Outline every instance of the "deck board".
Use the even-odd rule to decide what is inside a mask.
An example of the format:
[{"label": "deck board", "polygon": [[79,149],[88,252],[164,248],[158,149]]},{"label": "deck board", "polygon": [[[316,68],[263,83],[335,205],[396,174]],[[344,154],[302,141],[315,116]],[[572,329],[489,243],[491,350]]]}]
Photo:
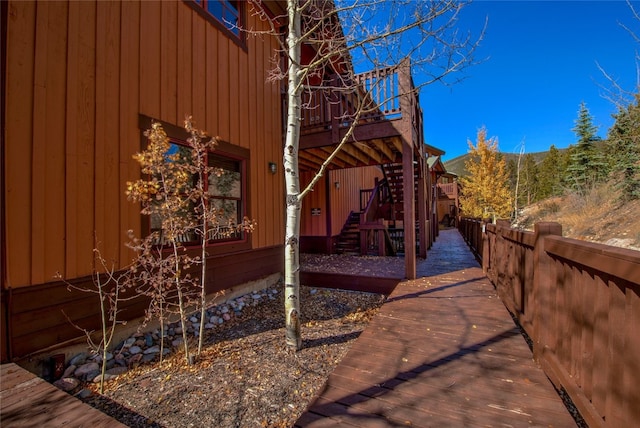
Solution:
[{"label": "deck board", "polygon": [[533,360],[531,351],[511,317],[456,230],[442,231],[427,259],[418,263],[418,279],[400,283],[330,376],[323,389],[295,425],[302,427],[330,427],[334,426],[379,427],[397,426],[430,427],[521,426],[568,427],[576,425],[551,383]]},{"label": "deck board", "polygon": [[66,393],[17,365],[11,363],[2,365],[0,369],[0,426],[21,428],[34,427],[123,427],[126,426]]}]

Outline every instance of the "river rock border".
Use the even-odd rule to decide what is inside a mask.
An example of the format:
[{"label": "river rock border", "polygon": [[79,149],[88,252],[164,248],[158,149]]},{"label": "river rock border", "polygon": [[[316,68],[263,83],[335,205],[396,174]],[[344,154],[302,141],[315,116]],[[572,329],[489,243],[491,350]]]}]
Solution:
[{"label": "river rock border", "polygon": [[[105,380],[111,380],[135,367],[156,361],[160,353],[160,328],[155,330],[135,333],[118,344],[107,353],[107,360]],[[71,393],[79,387],[82,382],[100,383],[102,354],[83,352],[72,357],[66,362],[64,372],[61,378],[52,383],[63,391]],[[279,290],[275,288],[269,288],[258,291],[252,292],[210,307],[206,310],[205,329],[211,330],[241,315],[244,308],[257,305],[266,299],[273,300],[277,298]],[[165,325],[165,336],[163,351],[164,355],[170,354],[178,349],[183,349],[182,328],[179,321]],[[186,322],[188,334],[197,337],[202,320],[200,310],[188,316]],[[89,396],[93,393],[86,388],[75,394],[81,398]]]}]

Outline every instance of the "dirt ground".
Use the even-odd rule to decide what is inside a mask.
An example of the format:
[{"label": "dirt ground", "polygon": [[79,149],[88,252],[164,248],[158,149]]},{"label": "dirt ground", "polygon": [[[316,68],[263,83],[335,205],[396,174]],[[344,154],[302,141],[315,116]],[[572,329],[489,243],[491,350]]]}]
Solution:
[{"label": "dirt ground", "polygon": [[283,292],[278,293],[279,298],[264,301],[255,306],[245,308],[241,315],[211,331],[207,339],[208,345],[194,365],[185,365],[184,355],[179,353],[170,356],[161,364],[157,362],[139,367],[107,383],[105,393],[101,395],[97,394],[97,385],[90,386],[96,393],[84,401],[131,427],[290,427],[303,412],[330,373],[384,301],[384,295],[323,289],[315,289],[303,286],[301,296],[303,349],[295,353],[285,345]]},{"label": "dirt ground", "polygon": [[573,194],[548,199],[524,208],[515,226],[528,230],[533,230],[533,225],[538,222],[545,221],[557,222],[561,224],[563,229],[563,236],[586,241],[594,242],[636,250],[640,250],[640,200],[621,202],[618,193],[610,186],[604,185],[593,190],[589,194],[582,196]]}]

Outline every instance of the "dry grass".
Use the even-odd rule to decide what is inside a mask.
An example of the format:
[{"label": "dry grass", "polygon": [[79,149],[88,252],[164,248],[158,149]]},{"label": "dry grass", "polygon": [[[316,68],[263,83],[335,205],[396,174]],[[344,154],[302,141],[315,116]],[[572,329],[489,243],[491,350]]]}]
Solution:
[{"label": "dry grass", "polygon": [[611,184],[605,184],[593,189],[585,195],[571,193],[564,196],[551,198],[537,203],[524,209],[517,226],[524,229],[532,230],[535,223],[542,221],[551,221],[560,223],[563,228],[563,235],[570,238],[640,249],[640,201],[634,201],[627,203],[621,202],[619,193]]}]

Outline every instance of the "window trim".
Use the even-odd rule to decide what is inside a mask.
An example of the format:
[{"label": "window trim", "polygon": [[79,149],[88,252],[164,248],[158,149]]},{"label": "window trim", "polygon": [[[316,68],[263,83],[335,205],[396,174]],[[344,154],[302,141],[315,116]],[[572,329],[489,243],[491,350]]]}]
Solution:
[{"label": "window trim", "polygon": [[[249,185],[250,183],[250,150],[221,140],[218,140],[217,148],[211,152],[236,161],[240,164],[242,187],[242,191],[241,200],[242,210],[241,219],[245,216],[251,218],[250,193]],[[153,122],[159,122],[168,136],[172,143],[186,145],[188,148],[187,140],[190,136],[183,128],[161,120],[152,118],[139,113],[139,128],[141,132],[141,149],[146,145],[147,139],[144,135],[145,130],[150,129]],[[226,254],[234,252],[252,249],[252,233],[245,232],[242,239],[223,240],[214,242],[206,243],[208,256]],[[141,215],[141,230],[144,234],[150,231],[150,220],[149,216]],[[202,248],[200,242],[194,243],[189,242],[184,246],[189,250]]]},{"label": "window trim", "polygon": [[245,51],[247,51],[246,33],[244,32],[244,28],[246,28],[246,8],[245,1],[238,1],[239,34],[237,35],[226,26],[226,24],[210,13],[201,5],[194,0],[183,0],[189,7],[214,26],[223,33],[233,42]]}]

